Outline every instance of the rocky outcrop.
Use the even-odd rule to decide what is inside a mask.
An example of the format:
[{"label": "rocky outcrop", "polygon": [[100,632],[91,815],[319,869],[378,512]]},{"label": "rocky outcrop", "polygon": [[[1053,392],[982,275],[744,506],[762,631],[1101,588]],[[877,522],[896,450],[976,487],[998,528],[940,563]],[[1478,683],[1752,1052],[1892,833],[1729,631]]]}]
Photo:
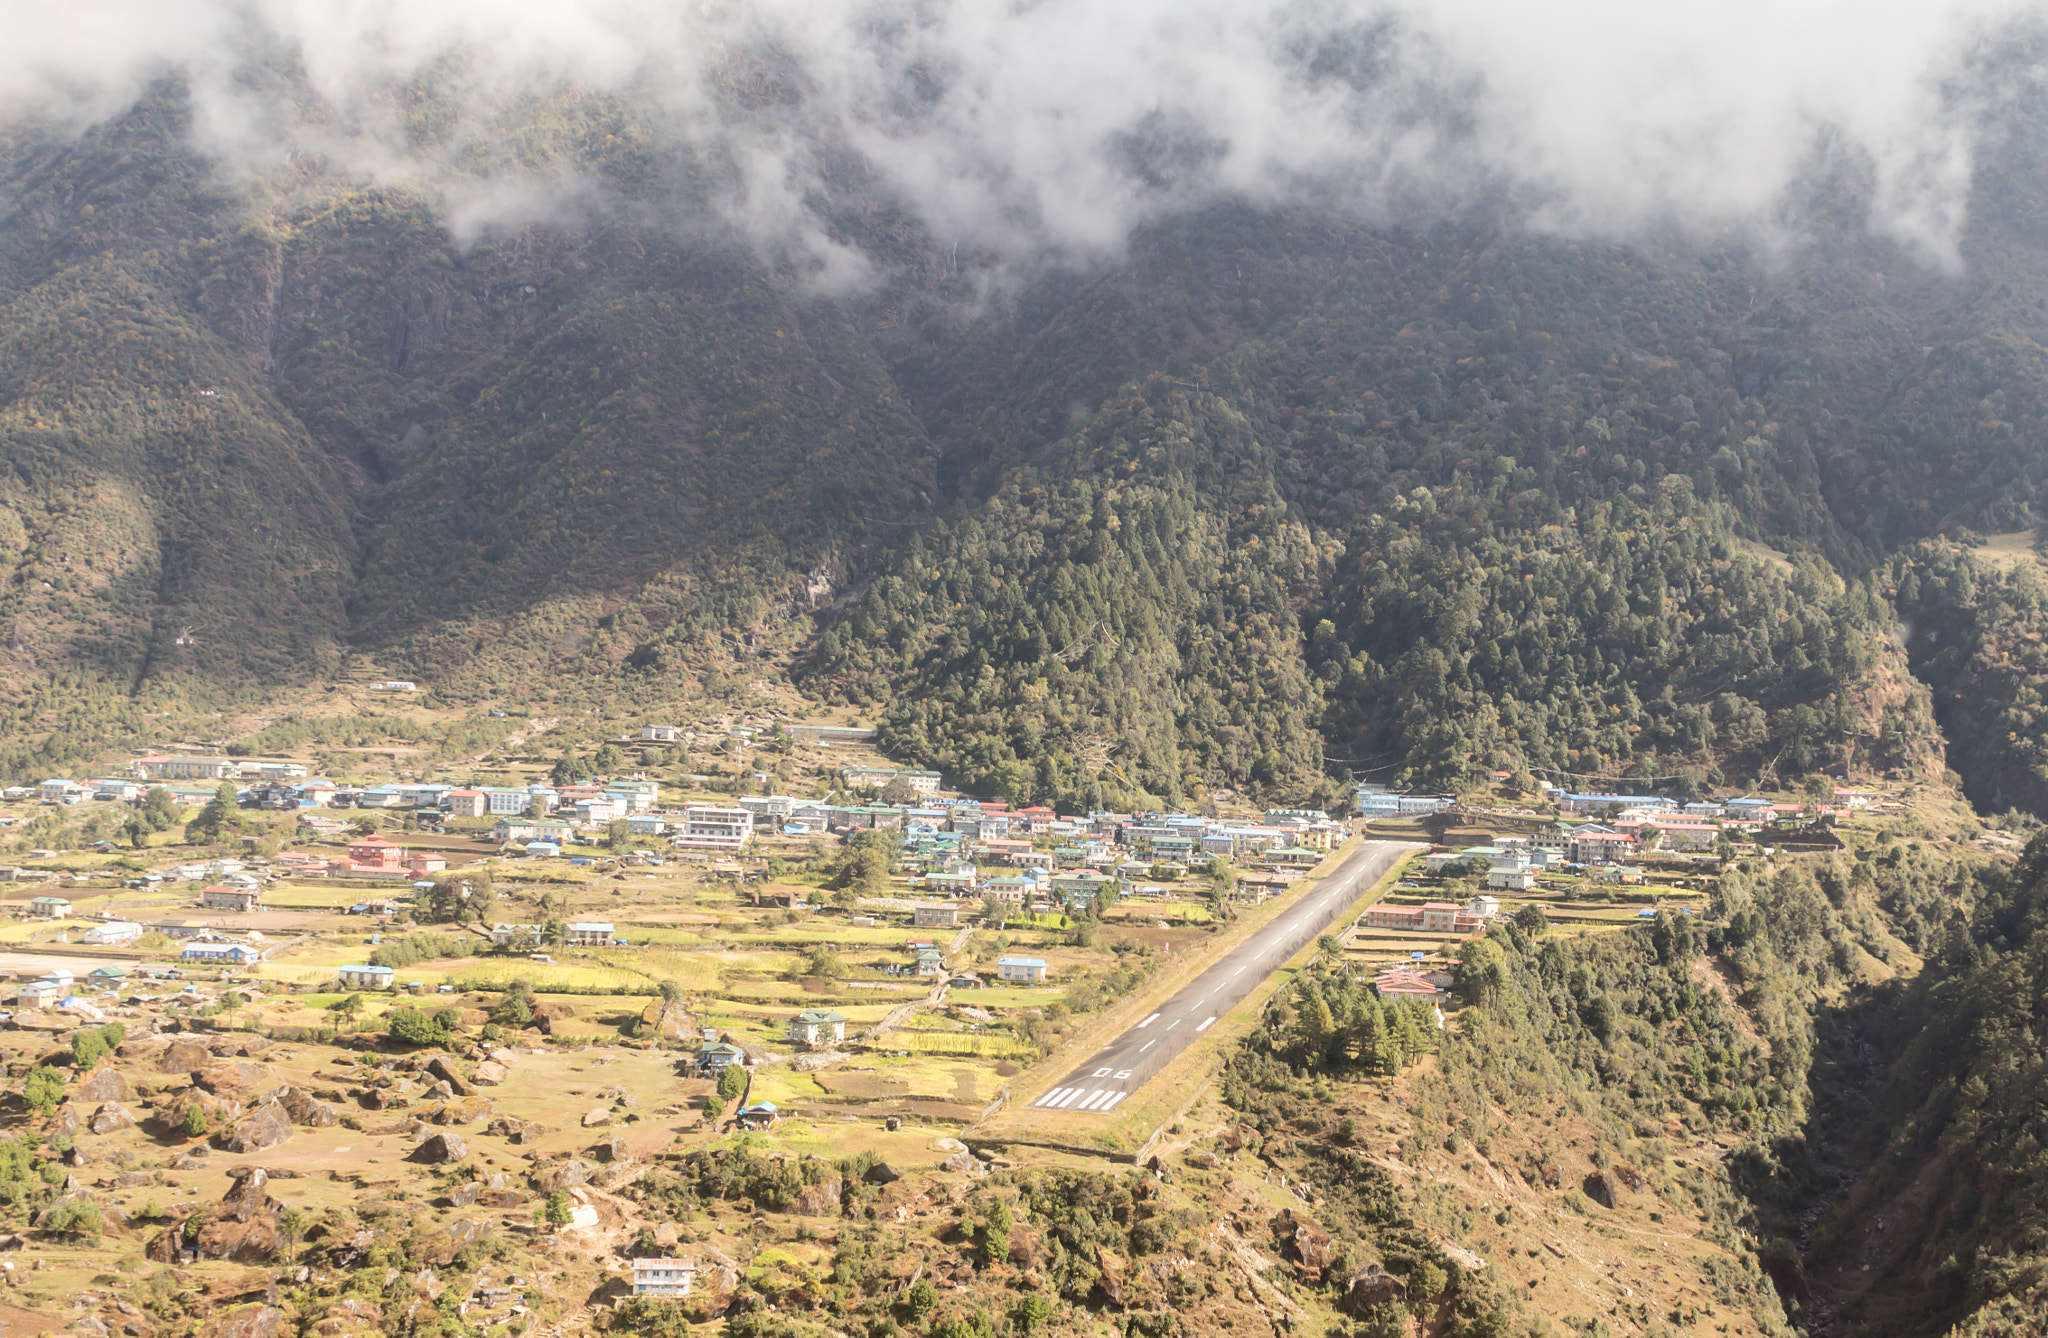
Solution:
[{"label": "rocky outcrop", "polygon": [[864,1175],[865,1182],[872,1185],[886,1185],[902,1179],[902,1173],[886,1162],[876,1162]]},{"label": "rocky outcrop", "polygon": [[495,1103],[482,1096],[470,1095],[448,1101],[430,1113],[428,1117],[435,1123],[445,1125],[461,1125],[472,1124],[491,1117],[496,1113]]},{"label": "rocky outcrop", "polygon": [[1620,1195],[1620,1186],[1613,1175],[1604,1171],[1598,1171],[1587,1176],[1583,1182],[1582,1189],[1587,1198],[1605,1208],[1613,1209],[1617,1206]]},{"label": "rocky outcrop", "polygon": [[262,1102],[236,1121],[230,1131],[221,1138],[221,1146],[230,1152],[244,1153],[266,1149],[280,1144],[290,1136],[292,1127],[291,1115],[284,1105],[274,1099]]},{"label": "rocky outcrop", "polygon": [[455,1224],[424,1247],[421,1257],[430,1265],[442,1269],[453,1263],[461,1251],[487,1237],[490,1230],[489,1221],[480,1219],[470,1219]]},{"label": "rocky outcrop", "polygon": [[293,1086],[279,1088],[272,1099],[282,1107],[293,1124],[305,1127],[320,1128],[331,1127],[338,1123],[339,1115],[332,1107],[317,1099],[305,1089]]},{"label": "rocky outcrop", "polygon": [[593,1146],[592,1154],[600,1162],[617,1164],[626,1160],[629,1154],[627,1142],[623,1137],[614,1136]]},{"label": "rocky outcrop", "polygon": [[1282,1209],[1272,1220],[1273,1236],[1281,1254],[1295,1265],[1298,1274],[1309,1281],[1319,1281],[1334,1258],[1334,1247],[1330,1235],[1313,1222],[1289,1209]]},{"label": "rocky outcrop", "polygon": [[815,1185],[806,1186],[794,1198],[790,1211],[796,1214],[808,1216],[836,1216],[840,1213],[844,1182],[840,1176],[832,1175]]},{"label": "rocky outcrop", "polygon": [[279,1221],[285,1205],[267,1193],[268,1175],[263,1169],[248,1169],[239,1176],[221,1201],[152,1240],[148,1256],[161,1262],[175,1262],[179,1246],[188,1244],[203,1257],[257,1263],[274,1259],[289,1245]]},{"label": "rocky outcrop", "polygon": [[986,1173],[986,1167],[971,1152],[961,1151],[951,1155],[941,1163],[941,1169],[954,1172],[963,1172],[970,1175],[979,1176]]},{"label": "rocky outcrop", "polygon": [[591,1168],[589,1164],[578,1159],[570,1159],[562,1163],[537,1170],[536,1175],[541,1188],[547,1190],[561,1189],[589,1184],[591,1176]]},{"label": "rocky outcrop", "polygon": [[1354,1315],[1362,1314],[1373,1307],[1389,1301],[1397,1301],[1405,1298],[1405,1284],[1399,1279],[1385,1272],[1379,1263],[1373,1263],[1350,1278],[1342,1306]]},{"label": "rocky outcrop", "polygon": [[382,1307],[371,1301],[358,1297],[344,1297],[329,1304],[321,1318],[315,1323],[312,1330],[316,1338],[347,1338],[351,1335],[382,1335],[384,1318]]},{"label": "rocky outcrop", "polygon": [[197,1332],[194,1338],[277,1338],[283,1331],[285,1315],[282,1311],[266,1304],[259,1303],[235,1307],[213,1315]]}]

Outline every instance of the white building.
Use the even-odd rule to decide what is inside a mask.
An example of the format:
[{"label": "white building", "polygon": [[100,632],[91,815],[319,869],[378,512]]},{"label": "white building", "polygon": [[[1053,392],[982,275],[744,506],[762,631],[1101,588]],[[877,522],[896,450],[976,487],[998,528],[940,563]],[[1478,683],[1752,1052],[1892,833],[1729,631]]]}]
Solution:
[{"label": "white building", "polygon": [[647,725],[640,730],[639,737],[642,741],[659,742],[676,742],[682,738],[682,730],[676,725]]},{"label": "white building", "polygon": [[345,988],[389,990],[395,983],[395,973],[392,968],[368,965],[344,965],[338,969],[338,975]]},{"label": "white building", "polygon": [[697,1267],[697,1260],[676,1258],[637,1258],[632,1261],[634,1295],[689,1296]]},{"label": "white building", "polygon": [[596,945],[601,946],[610,944],[614,936],[614,925],[609,922],[574,922],[565,926],[563,933],[563,945]]},{"label": "white building", "polygon": [[138,923],[127,921],[109,921],[94,926],[85,931],[81,942],[94,945],[116,945],[132,943],[139,939],[144,931]]},{"label": "white building", "polygon": [[684,808],[684,823],[674,842],[678,848],[735,852],[741,850],[752,833],[753,815],[747,808],[701,805],[691,805]]}]

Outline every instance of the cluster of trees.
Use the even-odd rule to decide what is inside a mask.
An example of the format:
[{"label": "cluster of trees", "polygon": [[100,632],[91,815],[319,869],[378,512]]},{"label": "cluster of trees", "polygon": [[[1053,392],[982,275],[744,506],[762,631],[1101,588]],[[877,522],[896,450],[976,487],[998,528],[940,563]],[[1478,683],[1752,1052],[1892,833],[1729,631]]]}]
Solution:
[{"label": "cluster of trees", "polygon": [[1358,980],[1352,970],[1339,962],[1334,967],[1303,973],[1288,997],[1277,998],[1250,1043],[1254,1049],[1269,1051],[1303,1071],[1340,1072],[1390,1076],[1399,1074],[1414,1058],[1435,1048],[1437,1027],[1433,1006],[1413,1001],[1382,1001],[1369,983]]}]

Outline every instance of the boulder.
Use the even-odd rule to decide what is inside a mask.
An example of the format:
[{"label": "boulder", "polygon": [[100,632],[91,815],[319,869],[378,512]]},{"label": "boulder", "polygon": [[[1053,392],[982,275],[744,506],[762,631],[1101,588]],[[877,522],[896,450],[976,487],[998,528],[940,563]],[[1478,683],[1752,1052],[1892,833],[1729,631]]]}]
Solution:
[{"label": "boulder", "polygon": [[56,1111],[46,1132],[51,1137],[74,1134],[78,1131],[86,1117],[86,1112],[77,1103],[68,1101]]},{"label": "boulder", "polygon": [[901,1130],[901,1117],[892,1115],[885,1117],[885,1130],[889,1132],[896,1132]]},{"label": "boulder", "polygon": [[466,1144],[459,1135],[451,1131],[435,1133],[426,1139],[410,1156],[410,1160],[426,1163],[450,1163],[462,1160],[469,1154]]},{"label": "boulder", "polygon": [[1641,1192],[1647,1188],[1648,1181],[1641,1171],[1627,1163],[1616,1163],[1611,1169],[1611,1173],[1620,1184],[1632,1192]]},{"label": "boulder", "polygon": [[878,1162],[870,1168],[863,1177],[866,1183],[874,1185],[886,1185],[902,1179],[902,1172],[885,1162]]},{"label": "boulder", "polygon": [[110,1066],[101,1066],[72,1086],[70,1099],[86,1103],[124,1102],[134,1099],[132,1088],[120,1071]]},{"label": "boulder", "polygon": [[98,1107],[87,1122],[87,1126],[95,1135],[105,1135],[136,1126],[136,1122],[117,1100],[108,1100]]},{"label": "boulder", "polygon": [[269,1049],[274,1043],[271,1039],[258,1033],[252,1033],[241,1038],[232,1050],[233,1054],[244,1057],[252,1057]]},{"label": "boulder", "polygon": [[594,1108],[583,1115],[580,1122],[582,1127],[589,1128],[608,1126],[612,1119],[612,1112],[605,1108]]},{"label": "boulder", "polygon": [[572,1158],[560,1164],[538,1170],[537,1174],[542,1188],[548,1190],[568,1188],[589,1183],[592,1169],[588,1163]]},{"label": "boulder", "polygon": [[932,1142],[931,1147],[935,1150],[953,1153],[967,1150],[967,1144],[957,1139],[949,1137],[939,1137]]},{"label": "boulder", "polygon": [[194,1038],[182,1036],[173,1039],[158,1056],[157,1068],[160,1073],[189,1073],[210,1063],[213,1056],[203,1042]]},{"label": "boulder", "polygon": [[1619,1184],[1612,1174],[1604,1171],[1596,1171],[1585,1178],[1581,1187],[1587,1198],[1605,1208],[1614,1209],[1617,1205],[1620,1194]]},{"label": "boulder", "polygon": [[468,1079],[463,1076],[452,1061],[445,1055],[436,1055],[427,1063],[426,1072],[437,1080],[444,1082],[451,1088],[454,1095],[465,1096],[473,1094],[475,1088]]},{"label": "boulder", "polygon": [[290,1136],[292,1124],[289,1112],[277,1100],[268,1100],[254,1107],[234,1124],[230,1132],[221,1139],[221,1146],[226,1150],[242,1154],[275,1146]]},{"label": "boulder", "polygon": [[1217,1169],[1220,1165],[1220,1160],[1215,1153],[1206,1151],[1189,1151],[1183,1156],[1188,1165],[1202,1169],[1211,1170]]},{"label": "boulder", "polygon": [[1096,1254],[1098,1273],[1097,1283],[1111,1304],[1120,1307],[1125,1305],[1127,1268],[1125,1262],[1120,1256],[1106,1248],[1098,1246]]},{"label": "boulder", "polygon": [[1273,1235],[1280,1252],[1294,1263],[1299,1274],[1311,1281],[1320,1280],[1334,1258],[1334,1246],[1328,1233],[1308,1219],[1295,1213],[1292,1209],[1283,1209],[1272,1220]]},{"label": "boulder", "polygon": [[977,1176],[986,1174],[986,1167],[971,1152],[961,1151],[950,1156],[941,1163],[941,1169]]},{"label": "boulder", "polygon": [[474,1083],[484,1086],[497,1086],[508,1080],[511,1072],[506,1065],[495,1060],[486,1060],[477,1064],[472,1071],[472,1079]]},{"label": "boulder", "polygon": [[257,1303],[235,1307],[215,1314],[197,1331],[195,1338],[277,1338],[282,1331],[285,1317],[281,1310],[266,1304]]},{"label": "boulder", "polygon": [[526,1197],[521,1191],[514,1189],[486,1189],[478,1196],[478,1203],[482,1206],[495,1209],[511,1209],[519,1207],[526,1201]]},{"label": "boulder", "polygon": [[469,1207],[475,1204],[485,1187],[483,1181],[470,1181],[454,1189],[447,1198],[451,1207]]},{"label": "boulder", "polygon": [[267,1192],[268,1173],[259,1168],[239,1168],[244,1171],[233,1182],[222,1200],[158,1236],[147,1249],[150,1258],[163,1262],[174,1262],[180,1247],[188,1242],[204,1258],[260,1263],[274,1259],[289,1245],[278,1220],[285,1206]]},{"label": "boulder", "polygon": [[1405,1285],[1402,1280],[1386,1273],[1379,1263],[1373,1263],[1351,1277],[1342,1306],[1355,1315],[1362,1315],[1373,1307],[1387,1302],[1405,1299]]},{"label": "boulder", "polygon": [[1554,1163],[1545,1163],[1539,1169],[1540,1179],[1547,1188],[1556,1189],[1561,1186],[1563,1178],[1561,1167]]},{"label": "boulder", "polygon": [[138,1170],[118,1173],[111,1182],[114,1189],[132,1189],[151,1184],[154,1180],[154,1173]]},{"label": "boulder", "polygon": [[592,1153],[600,1162],[616,1164],[625,1161],[629,1155],[627,1141],[622,1137],[614,1136],[593,1146]]},{"label": "boulder", "polygon": [[1260,1140],[1257,1130],[1247,1125],[1235,1125],[1226,1129],[1222,1136],[1226,1149],[1232,1153],[1254,1145]]},{"label": "boulder", "polygon": [[496,1113],[495,1103],[484,1097],[471,1095],[446,1102],[432,1113],[430,1117],[435,1123],[445,1125],[462,1125],[471,1124],[490,1117]]},{"label": "boulder", "polygon": [[514,1144],[523,1144],[532,1142],[543,1136],[545,1130],[539,1125],[510,1116],[500,1115],[492,1120],[485,1130],[488,1135],[505,1137]]},{"label": "boulder", "polygon": [[1045,1252],[1042,1239],[1036,1231],[1021,1225],[1017,1225],[1012,1228],[1009,1240],[1008,1260],[1014,1266],[1027,1270],[1036,1266],[1044,1256]]},{"label": "boulder", "polygon": [[191,1073],[193,1084],[217,1095],[239,1097],[255,1090],[268,1081],[269,1075],[264,1065],[248,1060],[230,1059],[208,1064]]},{"label": "boulder", "polygon": [[276,1092],[273,1099],[284,1108],[292,1123],[300,1126],[319,1128],[331,1127],[339,1121],[338,1113],[330,1106],[315,1098],[305,1089],[287,1085]]}]

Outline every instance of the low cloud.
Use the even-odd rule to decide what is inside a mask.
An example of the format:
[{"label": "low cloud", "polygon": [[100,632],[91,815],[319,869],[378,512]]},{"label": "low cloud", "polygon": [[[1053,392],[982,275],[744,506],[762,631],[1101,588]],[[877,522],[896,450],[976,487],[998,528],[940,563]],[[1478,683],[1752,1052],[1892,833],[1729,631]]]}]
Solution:
[{"label": "low cloud", "polygon": [[[870,0],[866,3],[604,0],[78,0],[55,6],[12,0],[0,62],[0,112],[87,123],[121,109],[154,79],[183,77],[195,103],[194,141],[232,170],[263,172],[304,151],[372,177],[436,177],[464,234],[583,211],[604,198],[574,163],[499,161],[485,179],[462,180],[465,146],[517,138],[526,109],[571,90],[626,94],[651,109],[680,154],[709,167],[695,194],[678,188],[675,206],[724,220],[828,290],[868,283],[878,262],[831,229],[830,156],[849,155],[939,239],[1022,264],[1112,256],[1146,220],[1218,199],[1316,199],[1373,216],[1399,201],[1454,199],[1481,183],[1513,185],[1540,227],[1616,235],[1647,226],[1774,229],[1789,187],[1821,147],[1855,156],[1873,184],[1870,223],[1939,263],[1954,264],[1982,110],[1969,93],[1971,60],[2003,31],[2038,19],[2033,0],[1737,0],[1674,7],[1623,0],[1217,0]],[[409,100],[422,85],[437,91],[434,106]]]}]

